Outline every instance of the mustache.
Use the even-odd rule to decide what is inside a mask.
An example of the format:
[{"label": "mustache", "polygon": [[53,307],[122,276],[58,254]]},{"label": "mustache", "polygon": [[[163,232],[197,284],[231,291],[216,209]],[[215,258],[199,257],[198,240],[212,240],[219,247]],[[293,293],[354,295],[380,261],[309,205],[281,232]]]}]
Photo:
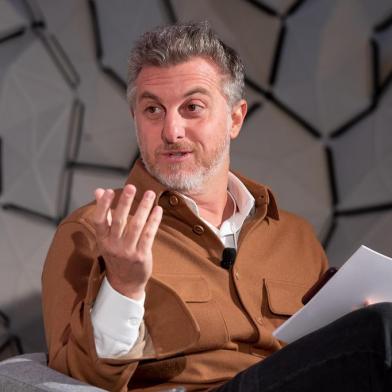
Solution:
[{"label": "mustache", "polygon": [[191,151],[195,148],[194,147],[191,143],[175,143],[171,144],[168,144],[160,146],[156,151],[157,154],[168,153],[179,151]]}]

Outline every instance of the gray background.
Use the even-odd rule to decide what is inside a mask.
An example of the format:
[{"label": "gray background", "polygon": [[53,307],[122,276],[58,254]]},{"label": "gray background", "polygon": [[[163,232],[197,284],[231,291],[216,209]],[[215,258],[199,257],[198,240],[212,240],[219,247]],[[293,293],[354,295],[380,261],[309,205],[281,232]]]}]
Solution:
[{"label": "gray background", "polygon": [[293,211],[307,218],[326,247],[331,264],[339,266],[363,243],[392,257],[392,87],[392,0],[252,0],[142,0],[0,0],[0,174],[1,178],[0,211],[0,309],[10,317],[12,331],[21,338],[25,351],[44,350],[40,303],[40,276],[45,255],[58,221],[70,211],[91,199],[95,186],[120,187],[138,152],[133,129],[124,95],[127,56],[132,43],[144,30],[173,21],[208,19],[224,41],[238,50],[245,62],[247,71],[246,92],[250,110],[240,138],[232,144],[232,168],[270,186],[276,194],[280,207]]}]

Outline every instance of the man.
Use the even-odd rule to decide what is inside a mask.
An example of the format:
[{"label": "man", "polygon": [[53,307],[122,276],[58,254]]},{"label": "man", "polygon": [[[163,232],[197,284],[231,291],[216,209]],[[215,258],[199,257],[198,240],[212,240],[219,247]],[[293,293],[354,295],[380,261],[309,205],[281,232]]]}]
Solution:
[{"label": "man", "polygon": [[189,390],[266,391],[360,390],[387,390],[390,379],[390,330],[386,326],[391,319],[389,305],[374,306],[354,313],[286,347],[271,335],[274,329],[301,307],[301,297],[326,269],[328,261],[308,224],[292,214],[279,210],[270,189],[229,171],[229,142],[238,136],[247,110],[246,102],[243,98],[243,66],[237,54],[218,39],[206,23],[164,27],[144,35],[133,50],[130,59],[128,96],[142,158],[134,166],[123,190],[96,189],[96,201],[76,211],[61,223],[49,251],[43,273],[43,305],[50,366],[72,376],[112,391],[131,389],[153,391],[181,385]]}]

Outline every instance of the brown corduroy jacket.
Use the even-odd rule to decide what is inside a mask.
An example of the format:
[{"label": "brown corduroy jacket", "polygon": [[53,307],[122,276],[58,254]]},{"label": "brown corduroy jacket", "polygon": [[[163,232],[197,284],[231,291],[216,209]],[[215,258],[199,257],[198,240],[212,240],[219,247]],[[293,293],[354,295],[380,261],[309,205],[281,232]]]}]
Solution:
[{"label": "brown corduroy jacket", "polygon": [[[219,239],[187,206],[180,194],[167,190],[146,172],[140,160],[133,167],[127,182],[135,185],[138,191],[131,215],[145,190],[152,189],[158,194],[156,202],[163,207],[164,214],[153,248],[154,265],[152,277],[147,285],[144,322],[141,327],[138,341],[129,354],[116,359],[99,358],[96,352],[90,313],[105,273],[104,261],[97,252],[94,230],[90,221],[93,203],[76,210],[59,225],[45,262],[42,279],[44,320],[49,351],[49,366],[79,379],[111,391],[142,390],[154,391],[182,384],[189,390],[207,390],[223,383],[242,370],[252,365],[281,348],[282,344],[272,336],[273,330],[301,307],[301,297],[328,267],[325,254],[308,224],[292,214],[278,210],[272,193],[265,187],[239,176],[256,200],[255,212],[245,221],[239,237],[237,256],[233,268],[229,271],[220,267],[223,246]],[[116,191],[116,201],[121,192]]]}]

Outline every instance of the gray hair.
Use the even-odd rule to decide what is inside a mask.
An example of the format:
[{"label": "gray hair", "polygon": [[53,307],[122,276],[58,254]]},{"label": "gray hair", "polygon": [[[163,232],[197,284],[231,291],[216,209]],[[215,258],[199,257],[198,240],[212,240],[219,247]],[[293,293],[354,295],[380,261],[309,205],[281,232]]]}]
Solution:
[{"label": "gray hair", "polygon": [[194,57],[203,57],[208,59],[217,65],[221,72],[223,77],[222,91],[231,107],[244,97],[244,66],[239,56],[233,49],[222,42],[206,21],[185,24],[183,23],[161,27],[153,31],[144,33],[140,39],[136,43],[129,57],[128,72],[127,97],[129,103],[132,108],[135,97],[135,82],[140,72],[144,66],[168,66],[180,64]]}]

